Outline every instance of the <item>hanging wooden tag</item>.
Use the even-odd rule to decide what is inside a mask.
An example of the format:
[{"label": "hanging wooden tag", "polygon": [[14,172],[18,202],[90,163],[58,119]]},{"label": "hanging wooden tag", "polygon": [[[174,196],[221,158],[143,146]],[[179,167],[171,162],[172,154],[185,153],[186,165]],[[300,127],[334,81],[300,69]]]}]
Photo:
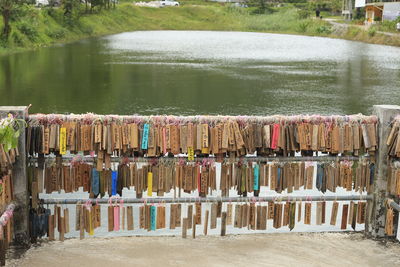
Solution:
[{"label": "hanging wooden tag", "polygon": [[227,214],[226,212],[222,212],[221,219],[221,236],[225,236],[226,234],[226,224]]},{"label": "hanging wooden tag", "polygon": [[223,125],[222,136],[221,149],[224,151],[228,150],[228,148],[229,142],[228,144],[229,138],[229,128],[228,123],[224,123]]},{"label": "hanging wooden tag", "polygon": [[392,208],[388,208],[386,211],[385,231],[385,234],[388,236],[394,236],[394,213]]},{"label": "hanging wooden tag", "polygon": [[358,204],[356,203],[352,204],[354,205],[353,208],[353,214],[351,224],[353,230],[356,230],[357,213],[358,209]]},{"label": "hanging wooden tag", "polygon": [[80,214],[82,206],[81,204],[77,204],[76,206],[75,221],[75,231],[79,231],[80,229],[80,220],[81,214]]},{"label": "hanging wooden tag", "polygon": [[94,235],[95,221],[95,210],[94,206],[92,206],[90,207],[89,216],[89,235],[92,236]]},{"label": "hanging wooden tag", "polygon": [[265,148],[270,148],[271,140],[270,134],[271,130],[270,129],[270,125],[264,125],[263,130],[263,144]]},{"label": "hanging wooden tag", "polygon": [[232,225],[233,221],[233,217],[232,214],[233,210],[233,206],[230,202],[228,205],[227,203],[227,225]]},{"label": "hanging wooden tag", "polygon": [[166,208],[165,206],[161,206],[160,208],[159,206],[159,209],[157,213],[157,217],[159,221],[159,229],[164,229],[166,226]]},{"label": "hanging wooden tag", "polygon": [[240,204],[236,204],[235,206],[235,210],[234,227],[236,228],[240,228],[241,226],[241,206]]},{"label": "hanging wooden tag", "polygon": [[209,214],[209,210],[206,210],[205,219],[204,225],[204,229],[203,232],[205,236],[207,235],[208,231],[208,226]]},{"label": "hanging wooden tag", "polygon": [[122,212],[121,215],[121,228],[122,230],[126,230],[125,220],[126,216],[126,207],[121,207]]},{"label": "hanging wooden tag", "polygon": [[274,124],[273,127],[273,131],[271,145],[271,149],[275,150],[276,148],[277,150],[279,140],[280,130],[280,125],[278,124]]},{"label": "hanging wooden tag", "polygon": [[295,220],[296,208],[296,204],[297,203],[294,202],[290,203],[289,212],[289,228],[291,232],[294,229],[295,225]]},{"label": "hanging wooden tag", "polygon": [[146,228],[145,217],[145,208],[146,208],[144,204],[143,206],[139,207],[139,227],[140,229],[144,229]]},{"label": "hanging wooden tag", "polygon": [[69,210],[70,209],[66,208],[64,210],[64,231],[65,233],[69,233],[70,229],[69,222]]},{"label": "hanging wooden tag", "polygon": [[175,229],[175,225],[176,213],[176,206],[175,204],[171,204],[170,207],[170,229]]},{"label": "hanging wooden tag", "polygon": [[249,224],[249,205],[247,204],[243,204],[242,206],[241,213],[242,217],[241,220],[242,224],[241,227],[247,227]]},{"label": "hanging wooden tag", "polygon": [[187,148],[188,152],[188,159],[189,161],[193,161],[194,159],[194,152],[193,147],[189,147]]},{"label": "hanging wooden tag", "polygon": [[96,205],[95,207],[94,205],[95,211],[95,228],[101,227],[101,209],[100,205]]},{"label": "hanging wooden tag", "polygon": [[212,203],[211,206],[211,214],[210,229],[215,229],[217,226],[217,216],[218,204],[216,203]]},{"label": "hanging wooden tag", "polygon": [[187,212],[187,219],[188,221],[187,228],[190,229],[192,228],[192,224],[193,212],[193,205],[188,205]]},{"label": "hanging wooden tag", "polygon": [[55,205],[55,209],[57,210],[57,229],[59,233],[61,233],[62,221],[61,211],[61,207],[57,206],[57,208]]},{"label": "hanging wooden tag", "polygon": [[134,226],[133,213],[133,208],[132,206],[128,206],[127,209],[127,229],[128,231],[133,230],[134,230]]},{"label": "hanging wooden tag", "polygon": [[151,205],[150,208],[150,229],[151,231],[155,231],[156,229],[157,211],[156,213],[157,208],[155,206]]},{"label": "hanging wooden tag", "polygon": [[240,132],[239,126],[237,122],[233,122],[233,126],[234,132],[235,137],[236,147],[238,150],[242,148],[245,144],[242,136]]},{"label": "hanging wooden tag", "polygon": [[183,218],[182,233],[182,238],[186,238],[187,236],[188,218],[187,220],[187,218]]},{"label": "hanging wooden tag", "polygon": [[192,218],[192,238],[195,239],[196,235],[196,220],[195,215],[196,217],[195,213]]},{"label": "hanging wooden tag", "polygon": [[108,230],[109,232],[113,231],[114,227],[113,222],[114,224],[114,207],[110,205],[109,207],[108,205]]},{"label": "hanging wooden tag", "polygon": [[315,168],[315,166],[309,166],[307,167],[306,168],[306,189],[313,189],[313,180]]},{"label": "hanging wooden tag", "polygon": [[48,126],[46,126],[44,130],[44,142],[43,146],[44,146],[43,150],[44,154],[49,154],[50,150],[49,144],[50,140],[50,130]]},{"label": "hanging wooden tag", "polygon": [[54,225],[55,217],[54,215],[50,215],[48,218],[49,221],[48,236],[49,241],[53,241],[55,240],[55,236],[54,229],[55,229]]},{"label": "hanging wooden tag", "polygon": [[137,151],[139,148],[139,136],[138,125],[134,123],[133,123],[131,124],[130,125],[130,147],[135,151]]},{"label": "hanging wooden tag", "polygon": [[261,209],[261,221],[260,230],[266,230],[267,228],[267,221],[268,207],[266,206],[262,206]]},{"label": "hanging wooden tag", "polygon": [[255,203],[251,203],[249,207],[249,225],[250,229],[255,230],[256,230],[256,208]]},{"label": "hanging wooden tag", "polygon": [[348,222],[347,223],[351,225],[352,224],[354,209],[354,202],[352,201],[350,201],[349,208]]},{"label": "hanging wooden tag", "polygon": [[81,211],[79,212],[80,216],[79,220],[80,220],[79,224],[80,228],[79,227],[80,234],[80,238],[81,240],[85,238],[85,212],[86,208],[82,205],[81,207]]},{"label": "hanging wooden tag", "polygon": [[361,207],[359,211],[360,215],[360,222],[358,223],[363,224],[364,224],[366,219],[367,209],[367,202],[361,202],[360,205],[361,203],[360,207]]},{"label": "hanging wooden tag", "polygon": [[222,201],[218,201],[217,204],[217,218],[220,218],[222,215]]},{"label": "hanging wooden tag", "polygon": [[195,213],[196,217],[195,215],[196,220],[195,223],[197,224],[201,224],[202,210],[202,205],[199,201],[199,203],[196,203],[195,205],[195,209],[196,211]]},{"label": "hanging wooden tag", "polygon": [[181,227],[181,204],[176,204],[176,211],[175,226],[177,227]]},{"label": "hanging wooden tag", "polygon": [[304,220],[304,224],[310,225],[311,223],[311,203],[305,203],[305,210],[304,215],[305,213]]},{"label": "hanging wooden tag", "polygon": [[299,222],[301,221],[302,213],[302,201],[298,202],[298,209],[297,207],[298,212],[297,221]]},{"label": "hanging wooden tag", "polygon": [[260,205],[259,204],[256,208],[256,230],[261,230],[261,226],[262,214],[262,206]]},{"label": "hanging wooden tag", "polygon": [[343,230],[347,229],[347,225],[348,211],[348,206],[349,206],[348,204],[344,204],[343,207],[342,212],[341,229]]},{"label": "hanging wooden tag", "polygon": [[284,205],[283,217],[283,221],[282,226],[288,226],[289,224],[289,220],[290,206],[290,202],[286,202]]},{"label": "hanging wooden tag", "polygon": [[274,212],[274,223],[273,221],[274,228],[278,229],[281,228],[282,224],[283,214],[282,215],[283,204],[279,204],[281,203],[273,205],[275,209]]},{"label": "hanging wooden tag", "polygon": [[268,202],[268,210],[267,219],[272,219],[270,220],[274,219],[274,210],[275,210],[274,206],[274,202]]},{"label": "hanging wooden tag", "polygon": [[202,124],[201,127],[201,149],[203,154],[208,154],[209,152],[209,128],[208,124]]},{"label": "hanging wooden tag", "polygon": [[143,129],[143,133],[141,145],[141,149],[143,150],[147,150],[148,148],[148,143],[149,135],[150,125],[146,123],[145,125],[144,123]]},{"label": "hanging wooden tag", "polygon": [[60,134],[59,138],[60,148],[60,153],[61,155],[65,155],[66,153],[66,144],[67,146],[66,139],[66,129],[67,128],[64,127],[60,128]]},{"label": "hanging wooden tag", "polygon": [[316,225],[321,225],[322,223],[322,202],[317,202],[316,217]]},{"label": "hanging wooden tag", "polygon": [[338,202],[334,201],[332,206],[331,215],[330,225],[335,226],[336,224],[337,219],[338,207]]},{"label": "hanging wooden tag", "polygon": [[170,137],[171,153],[175,155],[178,155],[180,152],[180,146],[179,141],[180,139],[179,134],[179,130],[178,126],[172,125],[170,127]]},{"label": "hanging wooden tag", "polygon": [[151,197],[153,192],[153,183],[152,185],[153,179],[153,174],[152,172],[148,172],[147,177],[147,196]]}]

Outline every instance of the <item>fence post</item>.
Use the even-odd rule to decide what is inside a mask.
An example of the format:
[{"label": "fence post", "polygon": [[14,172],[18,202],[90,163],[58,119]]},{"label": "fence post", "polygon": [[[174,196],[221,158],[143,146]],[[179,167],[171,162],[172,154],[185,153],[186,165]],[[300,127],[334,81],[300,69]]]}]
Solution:
[{"label": "fence post", "polygon": [[[14,199],[16,205],[13,216],[14,239],[14,243],[18,245],[29,246],[29,204],[28,183],[26,173],[26,142],[25,127],[21,131],[18,142],[18,146],[19,156],[14,164],[12,172],[12,176]],[[10,113],[20,119],[26,119],[27,115],[27,106],[0,106],[0,116],[5,117]]]},{"label": "fence post", "polygon": [[378,144],[377,157],[374,187],[374,199],[368,203],[368,214],[369,214],[367,231],[374,237],[385,237],[385,201],[388,196],[387,191],[388,165],[389,167],[388,156],[388,149],[386,143],[387,138],[390,132],[390,128],[389,125],[395,116],[400,114],[400,106],[394,105],[373,105],[373,114],[377,116],[379,121],[378,132]]}]

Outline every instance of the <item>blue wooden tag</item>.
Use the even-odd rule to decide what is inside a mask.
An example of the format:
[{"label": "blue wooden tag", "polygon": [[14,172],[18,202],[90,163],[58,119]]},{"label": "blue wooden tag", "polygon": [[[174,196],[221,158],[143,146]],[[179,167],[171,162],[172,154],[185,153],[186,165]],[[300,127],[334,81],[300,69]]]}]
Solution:
[{"label": "blue wooden tag", "polygon": [[148,124],[144,124],[142,140],[142,144],[141,147],[143,150],[147,150],[148,146],[149,131],[150,125]]}]

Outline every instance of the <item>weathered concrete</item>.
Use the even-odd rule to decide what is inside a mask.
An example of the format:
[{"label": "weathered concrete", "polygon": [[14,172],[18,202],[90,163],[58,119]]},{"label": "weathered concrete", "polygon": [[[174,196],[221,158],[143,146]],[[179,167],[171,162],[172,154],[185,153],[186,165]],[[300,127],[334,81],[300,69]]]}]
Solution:
[{"label": "weathered concrete", "polygon": [[[26,175],[26,134],[25,127],[21,132],[18,143],[19,156],[14,164],[12,176],[13,178],[13,185],[15,202],[16,206],[13,217],[14,227],[14,243],[18,245],[29,246],[29,204],[28,183]],[[2,106],[0,109],[0,117],[5,117],[10,113],[19,118],[24,120],[27,116],[27,106]]]},{"label": "weathered concrete", "polygon": [[[400,115],[400,106],[394,105],[375,105],[373,108],[373,113],[377,116],[379,121],[378,134],[378,142],[379,148],[377,151],[377,157],[375,178],[374,187],[374,201],[369,201],[370,213],[368,228],[368,232],[374,237],[385,237],[385,215],[386,213],[385,202],[388,196],[387,189],[388,167],[388,148],[386,144],[386,141],[390,131],[389,125],[395,116]],[[397,226],[393,228],[397,229]]]}]

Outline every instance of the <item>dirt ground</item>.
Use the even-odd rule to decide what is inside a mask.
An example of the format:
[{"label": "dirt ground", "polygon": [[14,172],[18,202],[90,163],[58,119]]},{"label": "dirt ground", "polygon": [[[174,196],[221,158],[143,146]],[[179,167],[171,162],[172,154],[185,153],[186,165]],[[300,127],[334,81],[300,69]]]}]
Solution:
[{"label": "dirt ground", "polygon": [[7,266],[55,266],[59,267],[70,266],[77,266],[81,267],[90,266],[190,266],[273,266],[400,266],[400,243],[389,243],[385,245],[373,240],[365,239],[362,234],[332,233],[291,233],[289,234],[233,235],[224,237],[212,236],[182,239],[181,237],[131,237],[72,239],[61,242],[44,243],[27,251],[21,259],[7,261]]}]

